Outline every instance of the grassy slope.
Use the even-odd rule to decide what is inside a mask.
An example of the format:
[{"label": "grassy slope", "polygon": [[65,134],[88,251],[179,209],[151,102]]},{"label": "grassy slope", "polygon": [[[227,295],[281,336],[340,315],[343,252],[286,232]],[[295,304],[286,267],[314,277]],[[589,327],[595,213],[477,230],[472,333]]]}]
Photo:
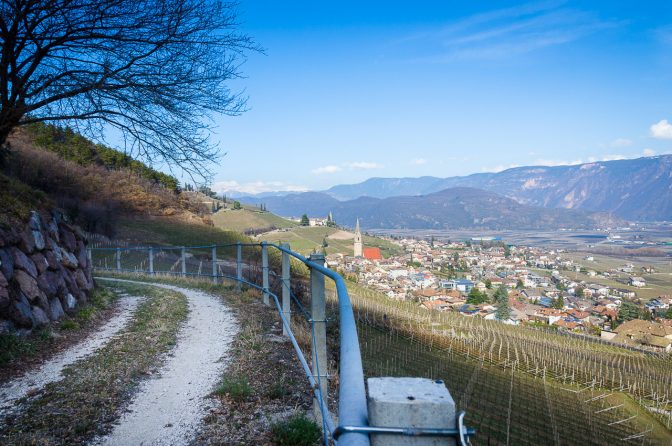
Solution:
[{"label": "grassy slope", "polygon": [[235,243],[239,241],[248,243],[252,240],[236,232],[229,231],[199,223],[191,223],[178,220],[180,219],[156,217],[151,219],[143,218],[125,218],[120,221],[117,238],[126,240],[133,244],[148,244],[182,246],[209,245]]},{"label": "grassy slope", "polygon": [[0,173],[0,225],[9,225],[16,220],[24,220],[28,218],[31,210],[40,208],[48,202],[45,194],[40,191],[34,189],[15,179]]},{"label": "grassy slope", "polygon": [[[339,231],[339,229],[326,227],[304,227],[298,226],[289,231],[276,231],[260,235],[258,238],[269,241],[283,243],[289,243],[292,249],[303,254],[307,254],[315,250],[321,250],[325,236],[329,245],[326,249],[327,254],[340,253],[348,255],[353,255],[353,240],[339,240],[328,237]],[[374,237],[364,236],[364,245],[367,247],[380,247],[384,257],[401,253],[400,247],[386,240]]]},{"label": "grassy slope", "polygon": [[292,228],[298,225],[294,222],[290,221],[269,212],[262,212],[246,206],[242,210],[224,209],[219,211],[212,216],[213,223],[217,227],[226,230],[242,232],[250,230],[261,230],[273,228]]}]

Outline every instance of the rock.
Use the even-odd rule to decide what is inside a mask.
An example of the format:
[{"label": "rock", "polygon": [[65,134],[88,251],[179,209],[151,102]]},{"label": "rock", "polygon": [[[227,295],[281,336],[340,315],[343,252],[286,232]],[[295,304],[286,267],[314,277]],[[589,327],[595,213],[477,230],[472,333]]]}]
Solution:
[{"label": "rock", "polygon": [[77,244],[77,248],[76,255],[79,263],[82,267],[83,268],[87,268],[88,266],[88,252],[86,248],[84,243],[80,240]]},{"label": "rock", "polygon": [[0,310],[4,309],[9,307],[10,303],[9,289],[9,285],[7,280],[2,272],[0,272]]},{"label": "rock", "polygon": [[14,272],[14,260],[11,252],[6,249],[0,249],[0,272],[2,272],[7,280],[11,280],[13,276]]},{"label": "rock", "polygon": [[17,270],[15,275],[15,279],[24,295],[32,302],[38,299],[40,295],[40,290],[36,281],[36,280],[23,270]]},{"label": "rock", "polygon": [[44,256],[47,262],[48,266],[49,269],[55,271],[59,270],[59,264],[60,262],[57,257],[54,251],[49,250],[44,253]]},{"label": "rock", "polygon": [[35,327],[42,327],[48,325],[50,320],[45,311],[39,307],[33,305],[31,308],[33,314],[34,322]]},{"label": "rock", "polygon": [[78,267],[78,261],[76,257],[70,252],[63,249],[60,250],[61,256],[61,263],[65,266],[69,268],[74,269]]},{"label": "rock", "polygon": [[60,239],[62,244],[66,247],[68,251],[76,251],[76,243],[77,241],[75,235],[68,229],[67,229],[65,223],[60,226]]},{"label": "rock", "polygon": [[46,271],[39,275],[37,281],[38,286],[47,296],[51,297],[56,295],[59,291],[59,285],[62,284],[64,285],[63,278],[59,276],[59,274],[52,271]]},{"label": "rock", "polygon": [[18,327],[27,328],[31,328],[34,323],[34,318],[31,309],[31,307],[25,296],[21,296],[21,300],[14,302],[10,316],[11,318]]},{"label": "rock", "polygon": [[15,328],[14,324],[9,320],[3,319],[1,320],[0,321],[0,335],[3,334],[10,334],[14,332]]},{"label": "rock", "polygon": [[39,231],[42,229],[42,223],[41,218],[38,212],[32,210],[31,215],[29,222],[29,227],[34,230]]},{"label": "rock", "polygon": [[69,293],[66,295],[65,302],[67,311],[68,310],[72,310],[76,307],[77,303],[77,301],[73,295]]},{"label": "rock", "polygon": [[93,284],[89,283],[85,274],[82,269],[78,269],[75,273],[75,279],[78,286],[81,290],[85,290],[88,291],[92,289],[93,285]]},{"label": "rock", "polygon": [[25,253],[32,254],[35,250],[35,241],[32,232],[34,232],[27,227],[21,234],[21,240],[19,244],[20,249]]},{"label": "rock", "polygon": [[31,261],[32,260],[35,265],[38,272],[38,275],[44,273],[47,269],[49,265],[44,255],[43,255],[39,253],[36,253],[30,256]]},{"label": "rock", "polygon": [[37,278],[37,270],[33,262],[20,250],[14,247],[12,251],[14,262],[14,267],[22,270],[30,274],[33,278]]},{"label": "rock", "polygon": [[52,220],[48,223],[47,228],[47,232],[50,238],[56,241],[56,242],[60,242],[60,237],[57,222],[56,224],[55,220]]},{"label": "rock", "polygon": [[41,231],[37,231],[33,230],[32,232],[32,236],[34,241],[34,245],[36,250],[41,251],[45,249],[45,239]]},{"label": "rock", "polygon": [[60,301],[57,297],[53,297],[49,302],[50,306],[50,311],[49,315],[50,319],[54,321],[62,318],[65,314],[63,307]]}]

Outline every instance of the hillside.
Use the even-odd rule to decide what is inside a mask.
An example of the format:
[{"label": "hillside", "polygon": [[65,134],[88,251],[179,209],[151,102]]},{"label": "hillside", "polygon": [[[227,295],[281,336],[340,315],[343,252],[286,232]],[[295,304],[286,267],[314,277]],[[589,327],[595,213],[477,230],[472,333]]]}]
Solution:
[{"label": "hillside", "polygon": [[31,210],[59,208],[73,222],[89,233],[97,233],[107,237],[124,236],[124,222],[158,219],[178,224],[190,224],[208,227],[210,223],[210,212],[193,193],[181,193],[176,179],[130,159],[123,154],[107,147],[96,145],[79,135],[66,131],[44,126],[40,127],[31,126],[17,131],[10,137],[12,155],[4,172],[0,172],[0,219],[5,225],[27,220]]},{"label": "hillside", "polygon": [[610,219],[602,215],[591,214],[580,210],[562,209],[549,209],[521,204],[514,200],[494,193],[472,188],[453,188],[426,195],[390,197],[383,199],[363,197],[353,200],[341,202],[323,194],[313,192],[273,198],[267,197],[264,201],[269,210],[282,215],[300,215],[304,213],[311,215],[325,215],[331,211],[336,221],[345,225],[354,226],[356,218],[360,218],[362,227],[388,229],[398,228],[419,229],[455,229],[459,228],[518,229],[590,228],[612,223]]},{"label": "hillside", "polygon": [[[258,235],[256,239],[279,243],[289,243],[291,248],[296,251],[303,254],[308,254],[315,251],[324,252],[328,254],[339,253],[346,255],[353,255],[354,244],[353,246],[354,234],[343,230],[323,226],[315,227],[307,227],[297,226],[290,229],[274,231]],[[364,235],[363,238],[364,245],[368,247],[379,247],[383,256],[387,257],[400,254],[402,250],[400,246],[381,238]],[[322,246],[326,240],[327,247]]]},{"label": "hillside", "polygon": [[578,209],[595,212],[607,212],[628,220],[672,220],[672,202],[669,198],[672,193],[672,154],[634,159],[598,162],[567,166],[534,166],[513,168],[496,173],[480,173],[462,177],[439,178],[435,177],[405,178],[373,178],[357,184],[333,186],[324,193],[339,200],[351,200],[363,196],[382,198],[405,195],[423,195],[454,187],[474,187],[501,194],[525,204],[550,208]]},{"label": "hillside", "polygon": [[276,229],[293,228],[298,224],[269,212],[265,212],[250,206],[246,206],[241,209],[237,210],[229,208],[220,210],[211,216],[214,225],[219,228],[246,233],[253,233],[266,232]]}]

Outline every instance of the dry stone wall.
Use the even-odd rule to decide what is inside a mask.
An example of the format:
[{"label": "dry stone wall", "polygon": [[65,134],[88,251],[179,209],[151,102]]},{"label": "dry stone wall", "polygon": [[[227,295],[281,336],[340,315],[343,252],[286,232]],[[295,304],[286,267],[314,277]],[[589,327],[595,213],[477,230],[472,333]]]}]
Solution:
[{"label": "dry stone wall", "polygon": [[26,226],[7,229],[0,228],[0,333],[13,332],[26,332],[46,325],[61,318],[67,313],[72,314],[78,306],[86,302],[94,285],[91,265],[87,255],[86,238],[79,228],[66,222],[60,212],[33,212]]}]

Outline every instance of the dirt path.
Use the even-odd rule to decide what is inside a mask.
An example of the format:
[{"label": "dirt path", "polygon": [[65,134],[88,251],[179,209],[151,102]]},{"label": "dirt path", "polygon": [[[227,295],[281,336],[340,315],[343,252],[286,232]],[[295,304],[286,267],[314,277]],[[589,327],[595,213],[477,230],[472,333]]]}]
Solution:
[{"label": "dirt path", "polygon": [[139,302],[142,298],[122,295],[116,304],[117,308],[115,315],[89,338],[68,348],[55,356],[37,368],[29,371],[17,378],[11,380],[0,387],[0,426],[5,417],[17,411],[19,407],[14,404],[20,399],[36,393],[46,385],[62,378],[61,373],[64,368],[90,355],[99,349],[112,339],[128,322]]},{"label": "dirt path", "polygon": [[178,337],[177,345],[155,379],[144,381],[134,399],[111,433],[107,437],[96,439],[94,445],[167,445],[176,446],[189,444],[195,435],[202,419],[206,414],[208,403],[206,399],[219,379],[226,364],[230,346],[238,330],[238,325],[232,314],[217,297],[197,290],[167,285],[102,278],[100,280],[115,280],[151,285],[180,292],[186,296],[189,302],[189,317]]}]

